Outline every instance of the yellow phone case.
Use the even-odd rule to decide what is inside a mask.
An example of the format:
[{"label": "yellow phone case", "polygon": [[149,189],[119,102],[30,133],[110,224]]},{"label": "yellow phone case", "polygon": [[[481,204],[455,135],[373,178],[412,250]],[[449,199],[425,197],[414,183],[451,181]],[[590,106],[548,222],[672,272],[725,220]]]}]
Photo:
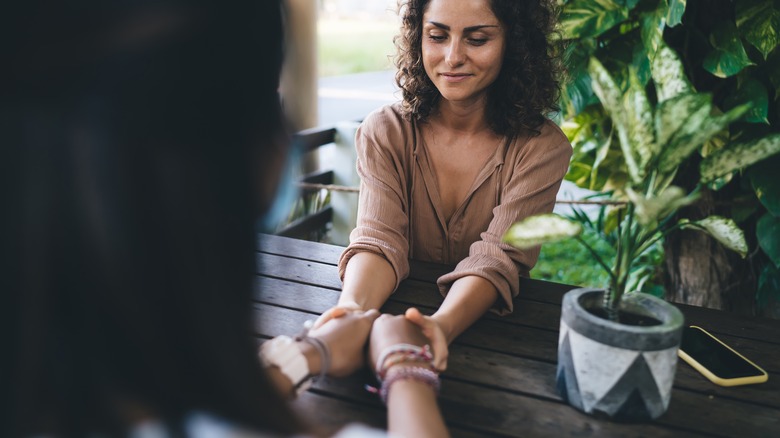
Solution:
[{"label": "yellow phone case", "polygon": [[690,327],[699,329],[707,335],[729,350],[733,352],[762,373],[759,375],[726,379],[716,375],[702,365],[682,350],[678,348],[678,356],[702,374],[708,379],[714,383],[721,386],[734,386],[761,383],[768,381],[768,374],[760,367],[726,344],[699,326],[690,326]]}]

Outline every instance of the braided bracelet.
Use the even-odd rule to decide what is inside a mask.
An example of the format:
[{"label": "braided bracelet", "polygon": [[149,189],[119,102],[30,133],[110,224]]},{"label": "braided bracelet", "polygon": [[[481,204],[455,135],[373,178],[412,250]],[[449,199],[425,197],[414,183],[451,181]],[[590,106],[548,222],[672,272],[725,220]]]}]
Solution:
[{"label": "braided bracelet", "polygon": [[308,333],[313,325],[313,321],[309,320],[304,323],[302,331],[299,335],[295,337],[295,340],[305,342],[315,347],[320,355],[321,363],[321,368],[319,376],[314,380],[319,380],[325,378],[330,367],[331,361],[331,356],[329,348],[323,341],[318,338],[309,336]]},{"label": "braided bracelet", "polygon": [[438,395],[440,388],[440,380],[437,373],[428,368],[416,366],[401,366],[395,367],[388,371],[387,376],[383,381],[379,389],[367,385],[366,389],[374,393],[378,393],[382,401],[386,404],[391,386],[396,382],[402,380],[415,380],[428,385],[433,388],[434,392]]},{"label": "braided bracelet", "polygon": [[379,380],[383,380],[388,369],[392,365],[387,365],[387,359],[392,355],[402,355],[402,361],[416,361],[431,364],[433,360],[433,356],[429,344],[422,347],[412,344],[400,343],[386,347],[380,354],[376,364],[376,373]]}]

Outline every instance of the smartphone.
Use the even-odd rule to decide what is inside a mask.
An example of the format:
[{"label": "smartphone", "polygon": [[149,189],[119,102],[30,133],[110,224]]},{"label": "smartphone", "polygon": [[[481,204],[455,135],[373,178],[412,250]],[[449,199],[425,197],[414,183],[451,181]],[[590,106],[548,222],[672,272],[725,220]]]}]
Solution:
[{"label": "smartphone", "polygon": [[761,383],[768,380],[768,375],[764,370],[700,327],[696,326],[689,326],[684,329],[678,355],[681,358],[715,384],[723,386],[731,386]]}]

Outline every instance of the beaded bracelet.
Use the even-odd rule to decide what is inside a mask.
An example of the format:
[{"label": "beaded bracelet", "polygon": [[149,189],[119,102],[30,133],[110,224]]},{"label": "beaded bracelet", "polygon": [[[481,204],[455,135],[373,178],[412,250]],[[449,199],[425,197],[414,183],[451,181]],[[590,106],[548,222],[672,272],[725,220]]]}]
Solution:
[{"label": "beaded bracelet", "polygon": [[415,380],[426,384],[433,388],[434,392],[438,395],[440,388],[440,380],[437,373],[428,368],[415,366],[403,366],[399,367],[395,367],[388,371],[387,376],[383,381],[379,389],[367,385],[366,389],[373,393],[378,393],[382,401],[386,404],[389,392],[392,385],[396,382],[402,380]]},{"label": "beaded bracelet", "polygon": [[[424,362],[431,365],[433,358],[429,344],[422,347],[412,344],[400,343],[386,347],[380,354],[376,364],[376,373],[379,380],[383,380],[389,367],[396,363],[404,361],[411,361]],[[395,361],[388,366],[388,357],[398,355],[403,358]]]},{"label": "beaded bracelet", "polygon": [[308,343],[317,349],[321,360],[321,368],[319,376],[315,380],[319,380],[325,378],[330,367],[331,361],[331,356],[329,348],[323,341],[318,338],[309,336],[308,333],[313,325],[313,320],[309,320],[304,323],[302,331],[299,335],[295,337],[295,341],[300,341]]}]

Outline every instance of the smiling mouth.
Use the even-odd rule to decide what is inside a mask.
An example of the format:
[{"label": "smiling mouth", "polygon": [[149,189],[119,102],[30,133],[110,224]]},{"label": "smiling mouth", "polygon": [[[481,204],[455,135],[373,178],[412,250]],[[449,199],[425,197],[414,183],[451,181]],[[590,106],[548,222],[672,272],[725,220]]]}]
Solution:
[{"label": "smiling mouth", "polygon": [[441,75],[444,79],[445,81],[452,82],[459,82],[464,80],[472,76],[472,75],[464,73],[441,73]]}]

